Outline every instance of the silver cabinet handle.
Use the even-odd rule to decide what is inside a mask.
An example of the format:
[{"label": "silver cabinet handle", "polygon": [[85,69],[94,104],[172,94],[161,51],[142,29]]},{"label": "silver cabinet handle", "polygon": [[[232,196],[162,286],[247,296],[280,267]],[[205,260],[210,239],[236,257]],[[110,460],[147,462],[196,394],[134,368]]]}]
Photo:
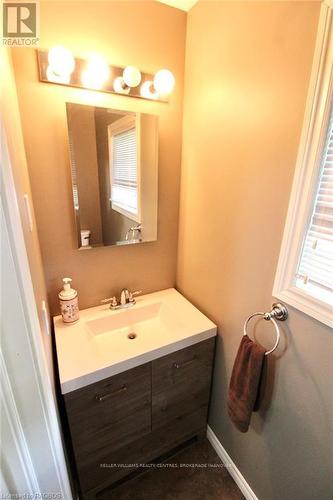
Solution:
[{"label": "silver cabinet handle", "polygon": [[172,365],[177,369],[182,368],[189,365],[195,361],[196,359],[196,357],[193,358],[193,359],[186,361],[182,363],[178,363],[176,362]]},{"label": "silver cabinet handle", "polygon": [[124,392],[127,390],[127,386],[125,385],[119,389],[112,392],[101,395],[102,394],[98,395],[98,393],[95,397],[95,400],[99,402],[102,402],[110,398],[111,397],[115,396]]}]

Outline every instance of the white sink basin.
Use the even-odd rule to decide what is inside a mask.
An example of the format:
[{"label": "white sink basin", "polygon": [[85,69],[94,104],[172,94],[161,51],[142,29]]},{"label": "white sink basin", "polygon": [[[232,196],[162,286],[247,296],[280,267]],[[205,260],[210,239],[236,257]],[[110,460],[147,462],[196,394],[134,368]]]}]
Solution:
[{"label": "white sink basin", "polygon": [[162,302],[158,302],[146,305],[140,303],[130,308],[121,310],[117,310],[117,314],[111,314],[86,321],[87,331],[94,335],[115,333],[124,334],[131,332],[140,333],[141,334],[146,333],[150,334],[154,332],[160,332],[167,327],[177,327],[178,319],[176,314],[172,314],[167,305]]},{"label": "white sink basin", "polygon": [[131,308],[112,311],[109,307],[104,305],[80,311],[80,320],[74,324],[64,324],[60,315],[54,318],[57,352],[62,393],[66,393],[147,362],[216,335],[216,326],[174,289],[170,289],[139,297],[136,304]]}]

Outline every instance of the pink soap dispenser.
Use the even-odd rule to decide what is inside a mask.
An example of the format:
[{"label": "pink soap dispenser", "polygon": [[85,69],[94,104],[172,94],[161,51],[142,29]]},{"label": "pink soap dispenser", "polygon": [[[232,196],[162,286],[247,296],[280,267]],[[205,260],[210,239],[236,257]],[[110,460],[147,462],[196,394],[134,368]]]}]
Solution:
[{"label": "pink soap dispenser", "polygon": [[71,287],[72,278],[63,278],[63,284],[64,282],[63,288],[58,295],[60,304],[62,318],[64,323],[71,323],[75,322],[79,319],[78,296],[77,291],[72,288]]}]

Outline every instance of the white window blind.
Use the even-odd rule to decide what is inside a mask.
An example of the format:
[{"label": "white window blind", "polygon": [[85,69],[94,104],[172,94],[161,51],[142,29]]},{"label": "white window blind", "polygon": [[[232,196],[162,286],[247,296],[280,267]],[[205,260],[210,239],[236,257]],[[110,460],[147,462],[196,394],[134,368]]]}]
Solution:
[{"label": "white window blind", "polygon": [[138,189],[137,166],[137,156],[136,129],[134,127],[127,130],[117,133],[112,136],[112,153],[111,198],[112,204],[121,208],[130,214],[138,215]]},{"label": "white window blind", "polygon": [[296,277],[296,286],[305,290],[312,295],[326,302],[333,304],[333,112],[332,110],[330,118],[325,144],[323,149],[318,187],[315,199],[314,207],[304,241],[303,247]]},{"label": "white window blind", "polygon": [[75,157],[73,143],[73,139],[71,131],[69,126],[69,133],[68,131],[69,141],[69,145],[71,164],[72,189],[74,206],[75,210],[79,210],[79,196],[78,192],[77,175],[77,170]]}]

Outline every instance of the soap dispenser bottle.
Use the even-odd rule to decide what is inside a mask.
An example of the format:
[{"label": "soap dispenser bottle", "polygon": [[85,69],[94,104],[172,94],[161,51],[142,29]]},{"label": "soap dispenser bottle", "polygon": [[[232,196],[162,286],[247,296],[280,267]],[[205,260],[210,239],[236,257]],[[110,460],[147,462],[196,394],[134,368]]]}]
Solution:
[{"label": "soap dispenser bottle", "polygon": [[78,296],[77,291],[71,288],[71,284],[72,280],[71,278],[63,278],[63,284],[64,282],[63,288],[58,295],[60,303],[61,313],[63,322],[68,323],[73,323],[79,319]]}]

